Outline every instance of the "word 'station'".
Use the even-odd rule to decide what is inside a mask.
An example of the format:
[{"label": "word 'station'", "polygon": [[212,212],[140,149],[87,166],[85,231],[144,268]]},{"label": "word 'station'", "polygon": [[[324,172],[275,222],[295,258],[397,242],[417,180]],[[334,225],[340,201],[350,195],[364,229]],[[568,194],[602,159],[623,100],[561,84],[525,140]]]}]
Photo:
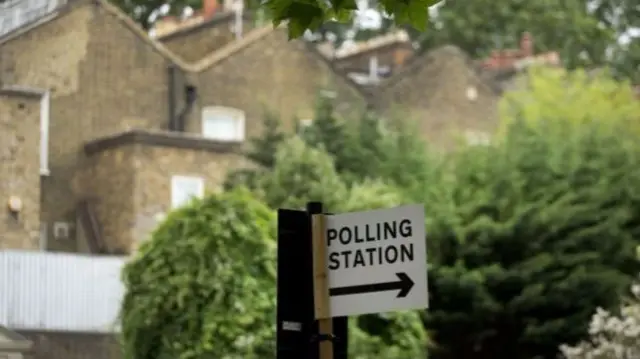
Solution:
[{"label": "word 'station'", "polygon": [[427,285],[427,269],[425,221],[424,208],[420,205],[408,205],[390,209],[332,215],[327,216],[326,240],[328,248],[327,259],[331,316],[336,317],[410,309],[426,308],[428,304]]},{"label": "word 'station'", "polygon": [[395,241],[395,243],[385,243],[389,245],[377,245],[372,247],[349,249],[338,251],[329,251],[329,270],[336,270],[343,268],[389,264],[414,260],[414,244],[406,240],[411,238],[413,233],[411,223],[407,218],[397,221],[384,222],[359,226],[347,226],[336,229],[332,228],[327,230],[327,243],[330,249],[334,240],[345,246],[384,241]]}]

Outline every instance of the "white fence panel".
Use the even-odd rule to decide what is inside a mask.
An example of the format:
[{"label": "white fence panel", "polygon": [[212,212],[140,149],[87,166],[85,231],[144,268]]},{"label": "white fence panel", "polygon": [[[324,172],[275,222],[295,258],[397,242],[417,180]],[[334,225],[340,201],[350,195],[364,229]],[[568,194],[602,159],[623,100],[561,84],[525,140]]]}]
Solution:
[{"label": "white fence panel", "polygon": [[0,324],[15,330],[32,330],[98,333],[109,333],[117,330],[117,318],[124,291],[120,278],[120,274],[126,259],[123,257],[91,256],[45,252],[11,251],[1,251],[0,256]]}]

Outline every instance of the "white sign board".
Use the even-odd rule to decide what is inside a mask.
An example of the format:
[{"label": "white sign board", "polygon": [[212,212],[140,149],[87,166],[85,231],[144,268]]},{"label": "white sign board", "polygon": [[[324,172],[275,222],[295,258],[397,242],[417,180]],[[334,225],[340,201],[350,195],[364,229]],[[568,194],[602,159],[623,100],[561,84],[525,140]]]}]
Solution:
[{"label": "white sign board", "polygon": [[427,269],[425,218],[423,205],[407,205],[396,208],[327,216],[327,230],[326,237],[328,246],[327,257],[330,299],[330,308],[332,317],[345,316],[413,309],[422,309],[428,307]]}]

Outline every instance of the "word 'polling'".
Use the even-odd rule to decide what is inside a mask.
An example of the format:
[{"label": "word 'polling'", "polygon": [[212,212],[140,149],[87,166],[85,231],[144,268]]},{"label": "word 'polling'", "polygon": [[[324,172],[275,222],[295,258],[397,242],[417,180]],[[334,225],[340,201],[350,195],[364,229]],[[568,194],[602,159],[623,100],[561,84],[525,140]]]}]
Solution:
[{"label": "word 'polling'", "polygon": [[[399,263],[414,261],[414,245],[410,242],[401,242],[393,243],[387,242],[412,238],[413,232],[411,221],[405,218],[399,221],[388,221],[358,226],[346,226],[338,228],[331,228],[327,230],[327,242],[329,249],[332,245],[340,244],[345,247],[357,246],[359,244],[369,244],[366,248],[346,249],[338,251],[329,251],[329,269],[333,270]],[[370,243],[381,243],[372,247]]]}]

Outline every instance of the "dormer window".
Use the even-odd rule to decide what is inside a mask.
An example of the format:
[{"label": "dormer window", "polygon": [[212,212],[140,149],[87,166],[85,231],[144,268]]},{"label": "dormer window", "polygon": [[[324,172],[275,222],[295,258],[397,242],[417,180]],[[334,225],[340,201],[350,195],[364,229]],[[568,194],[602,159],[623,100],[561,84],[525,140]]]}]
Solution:
[{"label": "dormer window", "polygon": [[210,106],[204,108],[202,112],[202,133],[203,137],[214,140],[226,142],[242,142],[245,138],[245,115],[243,111],[233,108],[217,106]]}]

